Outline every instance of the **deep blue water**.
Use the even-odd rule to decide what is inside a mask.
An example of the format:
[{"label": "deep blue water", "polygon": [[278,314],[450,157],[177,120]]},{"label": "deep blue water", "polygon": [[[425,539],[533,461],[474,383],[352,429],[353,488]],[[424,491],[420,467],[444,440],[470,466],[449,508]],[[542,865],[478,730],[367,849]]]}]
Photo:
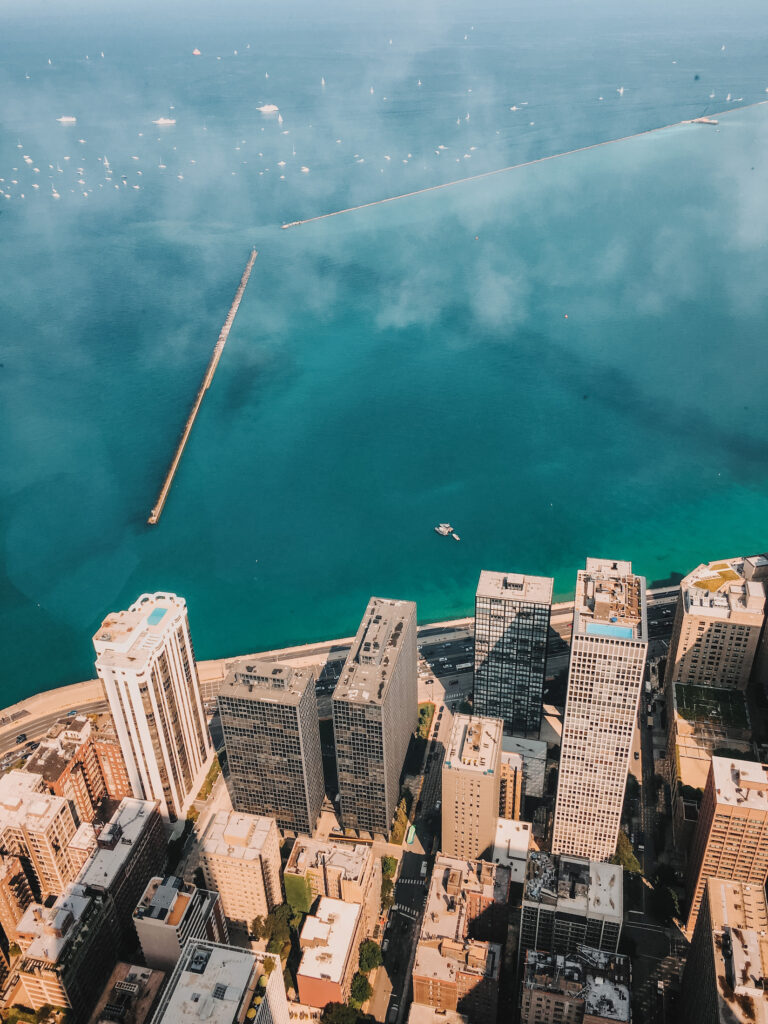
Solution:
[{"label": "deep blue water", "polygon": [[[714,557],[766,549],[767,223],[768,106],[743,107],[768,98],[768,25],[760,2],[623,5],[614,3],[409,4],[216,4],[25,6],[5,15],[0,44],[0,431],[0,626],[3,702],[93,675],[90,637],[103,616],[147,590],[172,589],[186,596],[198,658],[211,657],[352,633],[371,593],[416,599],[422,621],[468,612],[480,568],[552,574],[563,597],[587,554],[629,558],[652,582]],[[255,244],[260,256],[158,528],[144,525],[248,255]],[[280,224],[722,110],[718,127],[684,126],[285,231]],[[432,526],[451,520],[462,542],[438,538]]]}]

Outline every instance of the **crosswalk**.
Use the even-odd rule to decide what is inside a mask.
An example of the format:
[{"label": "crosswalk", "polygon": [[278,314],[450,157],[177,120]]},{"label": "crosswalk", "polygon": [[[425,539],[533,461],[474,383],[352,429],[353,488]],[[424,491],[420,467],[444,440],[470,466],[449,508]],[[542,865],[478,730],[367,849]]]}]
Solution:
[{"label": "crosswalk", "polygon": [[412,908],[397,903],[393,905],[393,910],[416,921],[420,914]]},{"label": "crosswalk", "polygon": [[424,879],[418,878],[399,878],[398,881],[398,885],[419,885],[419,886],[424,884]]}]

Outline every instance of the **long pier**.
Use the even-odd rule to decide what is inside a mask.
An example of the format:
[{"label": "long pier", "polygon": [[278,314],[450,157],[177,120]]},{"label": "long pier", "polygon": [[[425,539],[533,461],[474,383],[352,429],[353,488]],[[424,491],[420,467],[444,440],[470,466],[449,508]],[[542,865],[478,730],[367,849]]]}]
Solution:
[{"label": "long pier", "polygon": [[668,125],[658,126],[636,132],[626,136],[612,138],[566,151],[548,155],[504,167],[498,168],[431,186],[427,186],[407,193],[392,196],[346,208],[287,223],[280,225],[284,230],[390,203],[428,193],[447,189],[459,185],[514,171],[581,153],[689,124],[717,124],[716,117],[767,103],[766,99],[749,104],[744,104],[711,116],[679,121]]},{"label": "long pier", "polygon": [[147,521],[148,525],[156,525],[161,516],[178,467],[205,394],[212,382],[225,345],[241,301],[258,253],[254,247],[251,252],[233,301],[221,330],[196,398],[188,417],[172,461]]}]

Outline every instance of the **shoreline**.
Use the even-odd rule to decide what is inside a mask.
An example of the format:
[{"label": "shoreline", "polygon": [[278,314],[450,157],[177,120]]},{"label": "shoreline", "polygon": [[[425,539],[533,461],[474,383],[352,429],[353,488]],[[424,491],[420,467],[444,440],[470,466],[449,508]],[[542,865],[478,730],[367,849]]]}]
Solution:
[{"label": "shoreline", "polygon": [[[8,744],[8,735],[21,733],[34,727],[35,722],[65,715],[70,711],[77,710],[85,713],[107,706],[101,681],[96,678],[51,688],[16,702],[0,711],[0,746],[8,750],[14,744]],[[204,701],[205,689],[223,680],[229,666],[235,661],[245,658],[276,660],[283,658],[292,661],[305,660],[310,663],[326,660],[334,648],[348,649],[355,637],[344,637],[296,645],[265,651],[230,654],[223,657],[197,661],[197,670]],[[428,630],[465,630],[474,623],[474,614],[451,619],[422,622],[417,627],[419,633]],[[551,604],[551,618],[556,619],[573,614],[572,600]],[[665,586],[654,592],[673,589]]]}]

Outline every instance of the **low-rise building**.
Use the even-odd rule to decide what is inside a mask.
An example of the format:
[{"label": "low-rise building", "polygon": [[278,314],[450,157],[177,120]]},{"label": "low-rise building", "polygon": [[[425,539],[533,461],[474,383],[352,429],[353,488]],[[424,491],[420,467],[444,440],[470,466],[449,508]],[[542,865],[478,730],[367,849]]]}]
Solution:
[{"label": "low-rise building", "polygon": [[166,976],[162,972],[120,961],[115,967],[89,1020],[89,1024],[145,1024],[156,1007],[162,986]]},{"label": "low-rise building", "polygon": [[120,944],[127,949],[134,946],[136,937],[133,922],[133,911],[146,886],[148,880],[162,870],[166,856],[165,834],[158,801],[147,801],[126,797],[97,837],[96,848],[78,875],[77,881],[88,894],[101,897],[112,906],[120,931]]},{"label": "low-rise building", "polygon": [[363,937],[371,937],[378,922],[381,898],[381,862],[368,845],[317,840],[300,835],[296,840],[285,868],[283,877],[287,899],[295,908],[308,912],[315,899],[324,896],[362,905],[363,910],[361,928]]},{"label": "low-rise building", "polygon": [[520,941],[521,954],[530,949],[559,954],[569,954],[582,944],[610,953],[617,952],[623,917],[623,878],[620,866],[562,854],[558,856],[539,851],[531,851],[528,861],[522,906]]},{"label": "low-rise building", "polygon": [[47,791],[72,801],[81,822],[92,822],[98,815],[100,806],[107,795],[106,786],[94,745],[92,723],[86,715],[61,718],[53,725],[25,766],[24,770],[41,775]]},{"label": "low-rise building", "polygon": [[290,1016],[279,956],[197,939],[189,939],[164,991],[151,1024],[198,1024],[202,1020],[210,1024],[290,1024]]},{"label": "low-rise building", "polygon": [[437,1009],[455,1011],[467,1015],[472,1023],[495,1019],[503,942],[506,936],[510,874],[507,868],[482,861],[467,861],[440,855],[436,860],[430,884],[413,971],[414,1001]]},{"label": "low-rise building", "polygon": [[507,868],[510,873],[510,883],[519,886],[524,884],[529,853],[532,842],[532,824],[528,822],[502,818],[498,818],[492,856],[493,862]]},{"label": "low-rise building", "polygon": [[768,909],[763,886],[747,884],[726,878],[711,877],[707,880],[683,977],[680,1004],[680,1018],[686,1024],[765,1024],[768,1018]]},{"label": "low-rise building", "polygon": [[226,943],[229,939],[218,893],[198,888],[175,876],[152,878],[134,912],[133,919],[146,964],[151,968],[166,971],[172,970],[178,961],[185,943],[190,939],[207,939],[214,943]]},{"label": "low-rise building", "polygon": [[464,1014],[454,1011],[435,1007],[413,1002],[410,1008],[408,1018],[408,1024],[469,1024],[469,1018]]},{"label": "low-rise building", "polygon": [[361,939],[362,907],[355,903],[348,903],[329,897],[321,897],[314,915],[305,917],[300,937],[302,956],[296,976],[300,1001],[314,1007],[321,1008],[332,1002],[346,1003],[349,999],[352,980],[358,968],[358,950]]},{"label": "low-rise building", "polygon": [[628,957],[611,954],[580,945],[573,953],[561,955],[531,950],[527,952],[522,978],[520,1024],[540,1024],[554,1022],[561,1024],[629,1024],[631,1017],[631,969]]},{"label": "low-rise building", "polygon": [[199,844],[198,859],[207,888],[219,892],[224,914],[229,921],[248,928],[255,917],[267,915],[283,901],[280,883],[280,838],[275,819],[220,810],[213,818]]},{"label": "low-rise building", "polygon": [[8,942],[17,942],[17,926],[27,909],[34,901],[29,881],[19,856],[0,856],[0,924]]},{"label": "low-rise building", "polygon": [[15,968],[15,974],[6,1000],[8,1005],[22,1005],[36,1011],[47,1005],[69,1008],[68,1022],[82,1024],[87,1020],[107,980],[116,960],[119,929],[109,904],[101,897],[88,895],[80,885],[72,883],[50,908],[32,903],[17,926],[18,941],[23,953]]},{"label": "low-rise building", "polygon": [[83,864],[82,847],[83,834],[79,835],[77,848],[71,850],[70,845],[79,828],[68,799],[46,792],[41,774],[22,771],[11,771],[0,778],[0,852],[28,859],[36,878],[43,899],[63,893],[68,883],[74,879]]}]

